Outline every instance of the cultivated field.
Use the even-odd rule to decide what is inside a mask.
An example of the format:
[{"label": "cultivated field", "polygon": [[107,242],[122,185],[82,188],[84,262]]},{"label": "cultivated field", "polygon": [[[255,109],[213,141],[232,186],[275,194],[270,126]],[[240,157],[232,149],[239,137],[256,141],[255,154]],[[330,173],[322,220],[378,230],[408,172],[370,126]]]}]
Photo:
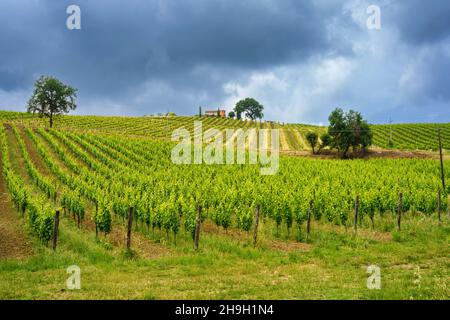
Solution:
[{"label": "cultivated field", "polygon": [[[182,127],[192,130],[195,117],[120,117],[66,116],[55,119],[55,129],[48,129],[46,120],[20,113],[1,112],[0,134],[2,175],[0,179],[1,201],[0,228],[0,298],[119,299],[269,299],[355,298],[382,299],[448,299],[450,295],[449,222],[448,203],[449,183],[443,191],[439,163],[436,157],[438,127],[442,129],[443,149],[450,149],[450,124],[372,125],[376,149],[423,150],[426,157],[382,158],[344,161],[325,157],[281,156],[277,175],[261,177],[258,165],[174,165],[170,158],[173,145],[169,140],[174,129]],[[305,136],[308,131],[325,132],[326,128],[306,125],[247,122],[214,118],[202,118],[204,128],[258,128],[281,129],[282,151],[308,151]],[[81,268],[81,290],[66,290],[67,268],[73,264]],[[367,286],[367,268],[371,264],[381,268],[382,286],[380,290],[369,290]],[[53,251],[55,212],[60,211],[57,245]],[[450,183],[450,159],[444,161],[446,179]],[[127,244],[129,230],[131,234],[130,250]],[[198,249],[194,249],[197,229]]]},{"label": "cultivated field", "polygon": [[[310,131],[314,131],[320,134],[326,132],[326,127],[298,124],[286,124],[274,122],[257,122],[205,117],[188,117],[184,116],[162,117],[116,117],[94,116],[60,116],[55,124],[55,128],[123,134],[149,137],[162,140],[169,140],[174,129],[182,127],[192,131],[194,126],[194,121],[202,120],[204,130],[211,128],[222,129],[252,128],[281,129],[281,149],[286,151],[293,150],[310,150],[305,135]],[[375,125],[371,126],[374,136],[374,147],[386,149],[438,151],[438,129],[441,128],[443,145],[444,150],[450,150],[450,122],[441,124],[407,124]],[[0,111],[0,118],[4,121],[11,121],[31,127],[48,127],[48,120],[44,118],[39,118],[30,114]]]}]

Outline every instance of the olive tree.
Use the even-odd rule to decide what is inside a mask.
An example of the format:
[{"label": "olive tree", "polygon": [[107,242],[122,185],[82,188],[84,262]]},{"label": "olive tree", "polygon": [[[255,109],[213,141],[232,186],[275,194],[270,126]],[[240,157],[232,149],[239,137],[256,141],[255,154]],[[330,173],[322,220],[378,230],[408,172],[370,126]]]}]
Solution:
[{"label": "olive tree", "polygon": [[346,113],[341,109],[337,108],[329,115],[329,122],[328,133],[331,137],[330,148],[336,148],[341,155],[342,158],[347,158],[351,147],[355,156],[359,153],[366,151],[368,147],[372,144],[373,134],[367,121],[363,119],[361,113],[353,110],[351,110]]},{"label": "olive tree", "polygon": [[310,145],[312,149],[313,154],[315,154],[315,147],[317,146],[318,142],[318,134],[314,132],[309,132],[306,134],[306,138]]}]

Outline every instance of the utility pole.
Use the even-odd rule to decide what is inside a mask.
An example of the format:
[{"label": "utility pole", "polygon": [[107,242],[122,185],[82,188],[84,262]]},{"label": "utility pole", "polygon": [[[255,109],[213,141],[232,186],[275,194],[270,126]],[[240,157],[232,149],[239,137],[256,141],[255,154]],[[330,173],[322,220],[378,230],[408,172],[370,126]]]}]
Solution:
[{"label": "utility pole", "polygon": [[166,131],[169,137],[170,137],[169,128],[169,111],[167,111],[166,116]]},{"label": "utility pole", "polygon": [[358,219],[359,203],[359,195],[356,195],[355,203],[354,220],[354,230],[355,236],[357,233]]},{"label": "utility pole", "polygon": [[391,117],[389,117],[390,131],[390,136],[388,146],[390,149],[393,145],[392,138],[392,121]]},{"label": "utility pole", "polygon": [[441,134],[441,128],[439,128],[439,135],[438,133],[439,141],[440,159],[441,172],[441,176],[442,182],[443,192],[445,192],[446,191],[445,184],[444,168],[443,159],[442,143]]}]

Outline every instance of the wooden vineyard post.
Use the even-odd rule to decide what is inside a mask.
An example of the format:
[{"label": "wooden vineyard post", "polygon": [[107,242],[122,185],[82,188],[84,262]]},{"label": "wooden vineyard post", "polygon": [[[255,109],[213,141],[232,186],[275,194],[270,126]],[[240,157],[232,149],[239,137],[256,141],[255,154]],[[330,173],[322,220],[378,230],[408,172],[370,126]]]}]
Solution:
[{"label": "wooden vineyard post", "polygon": [[438,218],[439,224],[441,221],[441,191],[439,187],[438,192]]},{"label": "wooden vineyard post", "polygon": [[[95,221],[95,226],[96,238],[98,238],[98,227],[96,222]],[[95,213],[95,216],[97,216],[98,212],[98,201],[95,202],[96,206],[95,211],[96,209]]]},{"label": "wooden vineyard post", "polygon": [[253,241],[253,245],[256,246],[257,242],[257,237],[259,221],[260,211],[260,207],[259,203],[256,207],[255,223],[254,228]]},{"label": "wooden vineyard post", "polygon": [[439,141],[440,159],[441,173],[442,187],[445,192],[446,189],[445,183],[444,168],[443,158],[442,145],[441,132],[441,128],[439,128],[439,133],[438,138],[439,136]]},{"label": "wooden vineyard post", "polygon": [[22,206],[21,210],[22,214],[22,218],[26,217],[25,216],[26,207],[24,206]]},{"label": "wooden vineyard post", "polygon": [[81,218],[79,214],[77,214],[77,224],[78,228],[81,228]]},{"label": "wooden vineyard post", "polygon": [[128,220],[127,237],[127,241],[126,246],[127,244],[127,249],[130,250],[131,244],[131,233],[132,229],[133,213],[133,207],[130,207],[129,209],[128,216]]},{"label": "wooden vineyard post", "polygon": [[397,214],[397,223],[398,231],[401,231],[401,225],[402,209],[403,195],[401,192],[399,195],[398,211]]},{"label": "wooden vineyard post", "polygon": [[307,230],[306,241],[308,242],[310,234],[310,228],[311,216],[312,212],[313,200],[310,200],[308,212],[307,219]]},{"label": "wooden vineyard post", "polygon": [[203,206],[199,205],[197,207],[197,220],[195,230],[194,243],[194,247],[196,251],[198,250],[199,238],[200,234],[201,220],[201,215],[202,207]]},{"label": "wooden vineyard post", "polygon": [[53,250],[56,250],[57,244],[58,235],[59,231],[59,220],[60,212],[58,209],[55,214],[54,222],[53,237]]},{"label": "wooden vineyard post", "polygon": [[354,230],[355,236],[357,233],[358,218],[359,204],[359,195],[356,195],[355,203],[354,220]]}]

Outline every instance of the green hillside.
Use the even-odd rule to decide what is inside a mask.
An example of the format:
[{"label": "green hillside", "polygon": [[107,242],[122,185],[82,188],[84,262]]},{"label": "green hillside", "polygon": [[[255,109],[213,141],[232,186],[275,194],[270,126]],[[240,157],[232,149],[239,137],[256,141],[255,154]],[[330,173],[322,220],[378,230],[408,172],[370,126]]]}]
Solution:
[{"label": "green hillside", "polygon": [[[183,127],[193,132],[194,121],[202,121],[203,130],[214,128],[221,130],[243,128],[257,128],[280,129],[280,135],[281,149],[286,151],[309,150],[305,136],[308,131],[315,131],[320,134],[326,131],[326,127],[301,124],[283,124],[275,122],[258,122],[206,117],[190,116],[156,117],[129,117],[107,116],[68,116],[59,116],[55,123],[55,128],[129,134],[130,135],[140,135],[158,139],[169,140],[174,129]],[[404,124],[382,125],[371,125],[374,133],[374,146],[384,149],[415,150],[430,150],[434,151],[438,149],[438,129],[441,128],[443,148],[450,151],[450,122],[441,124]],[[0,111],[0,120],[20,123],[37,127],[44,127],[48,125],[47,119],[36,117],[26,113]]]},{"label": "green hillside", "polygon": [[[379,159],[344,161],[329,159],[282,156],[269,162],[277,170],[275,175],[262,175],[265,164],[238,164],[234,165],[177,163],[172,160],[172,144],[167,142],[173,129],[180,127],[192,129],[194,117],[155,118],[64,116],[56,120],[54,129],[47,129],[47,121],[26,114],[1,112],[0,117],[0,299],[290,299],[307,298],[330,299],[445,299],[449,297],[448,244],[450,228],[447,214],[449,186],[442,187],[439,161],[435,159]],[[291,124],[259,123],[203,118],[203,128],[265,127],[281,129],[281,141],[284,149],[306,148],[304,136],[308,130],[325,131],[324,127]],[[383,269],[383,291],[375,291],[367,289],[367,267],[375,263]],[[66,290],[67,268],[75,264],[82,270],[81,290]],[[415,282],[416,266],[422,266],[420,287]],[[450,180],[450,161],[445,159],[445,179]]]}]

